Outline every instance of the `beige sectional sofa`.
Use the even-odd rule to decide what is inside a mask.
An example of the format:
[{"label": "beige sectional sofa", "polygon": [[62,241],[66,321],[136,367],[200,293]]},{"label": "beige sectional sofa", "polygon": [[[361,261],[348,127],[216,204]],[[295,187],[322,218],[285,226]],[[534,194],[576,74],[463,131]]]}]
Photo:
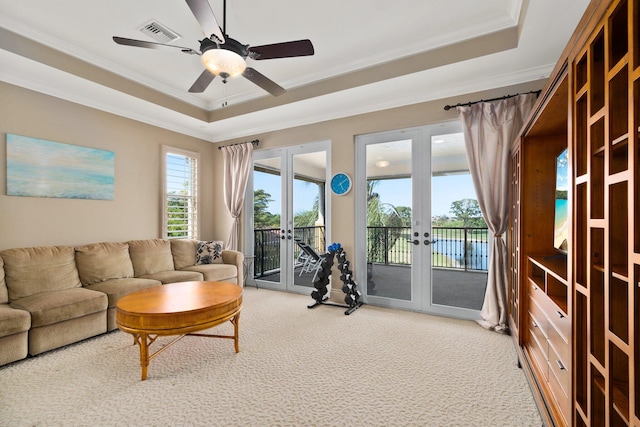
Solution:
[{"label": "beige sectional sofa", "polygon": [[80,247],[58,246],[11,249],[0,251],[0,366],[15,361],[116,329],[115,315],[116,303],[122,296],[137,290],[173,282],[207,280],[231,282],[243,286],[243,254],[236,251],[224,250],[218,263],[196,264],[197,240],[185,239],[150,239],[125,242],[106,242],[89,244]]}]

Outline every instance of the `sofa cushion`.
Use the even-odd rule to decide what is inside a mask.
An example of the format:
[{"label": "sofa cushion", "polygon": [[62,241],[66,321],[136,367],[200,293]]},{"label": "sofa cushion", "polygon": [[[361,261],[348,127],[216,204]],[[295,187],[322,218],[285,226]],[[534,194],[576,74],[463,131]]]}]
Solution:
[{"label": "sofa cushion", "polygon": [[98,291],[106,294],[108,298],[108,307],[112,308],[116,307],[117,301],[122,297],[132,292],[143,289],[155,286],[160,286],[162,283],[156,280],[140,278],[120,278],[101,282],[85,286],[88,289]]},{"label": "sofa cushion", "polygon": [[158,272],[170,270],[174,270],[173,258],[169,241],[165,239],[149,239],[147,240],[137,240],[129,241],[129,251],[134,270],[135,277],[139,277]]},{"label": "sofa cushion", "polygon": [[2,259],[0,256],[0,304],[7,303],[8,303],[8,291],[6,286],[4,268],[4,264]]},{"label": "sofa cushion", "polygon": [[[37,327],[49,325],[76,318],[102,311],[106,311],[108,302],[107,296],[103,293],[79,287],[71,289],[61,290],[35,294],[12,302],[11,307],[28,311],[31,315],[31,323],[32,327]],[[105,326],[106,324],[106,313],[105,315]]]},{"label": "sofa cushion", "polygon": [[171,239],[170,241],[175,270],[180,270],[186,267],[195,265],[196,259],[196,255],[198,240],[194,239]]},{"label": "sofa cushion", "polygon": [[196,257],[195,264],[197,265],[210,264],[223,263],[222,255],[223,247],[223,241],[199,241],[197,245]]},{"label": "sofa cushion", "polygon": [[83,285],[89,285],[113,279],[130,278],[134,277],[134,269],[129,254],[128,243],[110,242],[108,243],[95,243],[75,248],[76,265],[78,270],[80,279]]},{"label": "sofa cushion", "polygon": [[22,332],[28,331],[31,325],[31,318],[29,312],[22,310],[10,307],[9,304],[0,304],[0,338]]},{"label": "sofa cushion", "polygon": [[75,262],[74,249],[68,246],[53,246],[51,247],[39,247],[10,249],[0,252],[0,256],[4,261],[5,279],[10,302],[40,293],[77,288],[82,287]]},{"label": "sofa cushion", "polygon": [[200,273],[192,271],[180,270],[179,271],[173,270],[168,270],[146,275],[139,277],[142,278],[158,280],[164,284],[170,283],[190,281],[202,281],[204,276]]},{"label": "sofa cushion", "polygon": [[182,271],[193,271],[201,273],[203,276],[205,281],[233,281],[237,283],[238,270],[236,266],[232,264],[206,264],[204,265],[195,265],[187,267]]}]

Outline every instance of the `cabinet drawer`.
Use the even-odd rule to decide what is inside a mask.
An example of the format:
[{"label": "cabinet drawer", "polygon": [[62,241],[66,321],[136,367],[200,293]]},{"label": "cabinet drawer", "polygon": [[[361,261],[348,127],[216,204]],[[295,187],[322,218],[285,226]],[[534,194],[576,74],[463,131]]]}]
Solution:
[{"label": "cabinet drawer", "polygon": [[548,327],[551,329],[551,327],[555,328],[556,330],[565,342],[569,342],[569,338],[571,335],[571,320],[569,316],[568,316],[554,304],[552,303],[547,312],[549,320],[549,322],[552,326]]},{"label": "cabinet drawer", "polygon": [[529,295],[538,302],[541,307],[546,307],[546,301],[549,299],[544,290],[534,282],[535,281],[530,280]]},{"label": "cabinet drawer", "polygon": [[558,355],[553,347],[549,346],[548,355],[550,370],[553,374],[552,376],[550,373],[550,383],[551,381],[551,377],[554,375],[563,391],[565,396],[570,395],[571,377],[569,370],[569,367],[566,361],[561,359]]},{"label": "cabinet drawer", "polygon": [[[557,406],[560,410],[564,417],[566,425],[569,425],[569,421],[571,418],[571,402],[568,396],[565,392],[560,384],[560,380],[556,376],[556,372],[552,367],[550,370],[548,382],[550,388],[554,398]],[[552,364],[556,364],[555,359],[549,363]]]},{"label": "cabinet drawer", "polygon": [[539,341],[536,336],[534,331],[532,329],[534,328],[529,328],[529,333],[530,339],[526,345],[533,361],[536,364],[537,370],[541,372],[546,382],[548,379],[549,372],[548,358],[547,360],[548,352],[548,341],[546,340]]},{"label": "cabinet drawer", "polygon": [[547,354],[547,350],[546,346],[548,341],[542,329],[547,320],[546,318],[539,319],[537,315],[529,311],[527,318],[529,333],[531,337],[530,339],[533,340],[535,339],[543,351],[546,359]]},{"label": "cabinet drawer", "polygon": [[[563,362],[567,362],[571,360],[571,348],[568,342],[556,328],[555,324],[553,322],[549,322],[548,329],[548,337],[550,345],[555,351],[559,357]],[[548,357],[551,359],[551,356]]]},{"label": "cabinet drawer", "polygon": [[[548,321],[547,316],[544,310],[540,304],[535,298],[531,297],[529,300],[529,311],[530,315],[534,320],[545,339],[548,338]],[[531,323],[528,327],[532,327]]]}]

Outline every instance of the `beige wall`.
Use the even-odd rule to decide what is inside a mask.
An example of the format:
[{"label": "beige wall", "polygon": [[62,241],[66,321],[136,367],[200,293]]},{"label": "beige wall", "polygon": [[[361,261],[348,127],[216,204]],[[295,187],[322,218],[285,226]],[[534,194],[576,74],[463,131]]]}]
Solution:
[{"label": "beige wall", "polygon": [[[355,165],[355,135],[457,120],[455,109],[444,111],[443,105],[477,100],[540,89],[545,81],[538,81],[525,84],[361,115],[245,137],[216,144],[186,136],[0,82],[0,193],[0,249],[38,245],[79,244],[102,241],[119,241],[160,236],[161,188],[160,146],[165,144],[201,153],[202,169],[201,238],[227,240],[232,220],[225,208],[222,185],[223,173],[222,155],[217,145],[260,139],[259,149],[278,147],[327,140],[332,142],[332,171],[346,171],[353,176]],[[115,151],[115,201],[99,201],[18,197],[6,197],[6,132],[66,143]],[[341,221],[333,221],[331,235],[344,246],[348,254],[354,254],[354,192],[342,197],[334,197],[331,201],[332,217],[340,213]]]},{"label": "beige wall", "polygon": [[[103,241],[117,241],[161,237],[161,146],[164,144],[201,153],[202,183],[211,183],[215,174],[210,166],[218,151],[211,143],[93,109],[4,83],[0,83],[0,249],[42,245],[75,245]],[[77,145],[115,151],[115,192],[113,201],[6,196],[6,133],[10,133]],[[201,205],[204,214],[201,223],[201,237],[205,239],[218,239],[211,216],[215,200],[223,197],[218,195],[219,186],[202,184]]]}]

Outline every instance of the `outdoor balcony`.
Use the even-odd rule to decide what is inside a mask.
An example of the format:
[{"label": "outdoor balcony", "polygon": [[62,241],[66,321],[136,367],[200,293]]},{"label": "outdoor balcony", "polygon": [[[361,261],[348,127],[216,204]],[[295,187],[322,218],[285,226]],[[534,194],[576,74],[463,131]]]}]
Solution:
[{"label": "outdoor balcony", "polygon": [[[434,241],[432,257],[432,304],[444,305],[480,310],[484,299],[487,277],[488,249],[487,228],[444,227],[432,227]],[[372,265],[370,278],[366,281],[368,288],[366,294],[404,300],[410,300],[411,254],[413,246],[411,242],[411,230],[407,227],[368,227],[368,247],[381,247],[379,251],[369,250],[368,262]],[[279,229],[255,229],[255,247],[254,278],[276,282],[280,282],[280,238]],[[320,254],[325,254],[324,227],[301,227],[295,229],[295,238],[307,242]],[[294,281],[296,285],[312,287],[313,272],[299,274],[301,266],[297,266]],[[365,281],[355,277],[356,283],[363,285]]]}]

